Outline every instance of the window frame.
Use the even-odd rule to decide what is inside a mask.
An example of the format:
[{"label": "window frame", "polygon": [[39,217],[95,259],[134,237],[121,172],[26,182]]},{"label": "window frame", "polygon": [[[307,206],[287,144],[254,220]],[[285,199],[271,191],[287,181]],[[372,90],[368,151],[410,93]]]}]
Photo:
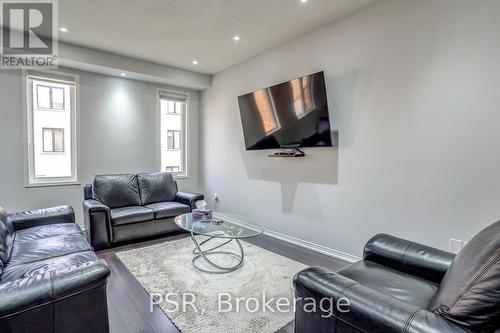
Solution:
[{"label": "window frame", "polygon": [[[22,70],[23,111],[23,136],[25,156],[24,166],[25,170],[25,188],[80,185],[79,178],[80,171],[78,162],[79,156],[79,85],[80,77],[76,74],[63,72],[52,70],[38,69],[34,71],[28,70]],[[33,115],[38,104],[35,105],[35,99],[33,95],[33,80],[46,81],[61,84],[67,84],[71,85],[70,90],[70,114],[71,144],[69,145],[65,141],[65,151],[71,151],[71,176],[67,177],[35,177],[34,150],[34,143],[33,136],[34,132]],[[41,108],[45,111],[61,112],[55,109],[47,109]],[[45,154],[60,154],[60,152],[42,152]]]},{"label": "window frame", "polygon": [[190,104],[191,102],[189,93],[184,91],[179,91],[162,88],[156,88],[157,110],[156,144],[156,150],[157,170],[163,171],[161,163],[162,150],[161,141],[161,100],[168,100],[168,98],[162,98],[161,95],[168,95],[168,94],[185,96],[185,104],[183,113],[174,113],[166,112],[170,115],[178,115],[182,117],[181,121],[182,123],[181,147],[184,170],[181,172],[172,172],[173,177],[176,179],[186,179],[190,178],[190,152],[189,143],[190,121]]}]

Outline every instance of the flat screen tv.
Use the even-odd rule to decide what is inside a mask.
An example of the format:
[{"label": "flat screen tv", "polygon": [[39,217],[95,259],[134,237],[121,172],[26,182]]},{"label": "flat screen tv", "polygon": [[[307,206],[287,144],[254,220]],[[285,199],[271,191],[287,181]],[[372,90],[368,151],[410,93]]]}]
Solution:
[{"label": "flat screen tv", "polygon": [[271,149],[289,149],[305,147],[328,147],[332,146],[327,98],[324,75],[322,71],[252,92],[238,97],[239,106],[246,148],[248,150]]}]

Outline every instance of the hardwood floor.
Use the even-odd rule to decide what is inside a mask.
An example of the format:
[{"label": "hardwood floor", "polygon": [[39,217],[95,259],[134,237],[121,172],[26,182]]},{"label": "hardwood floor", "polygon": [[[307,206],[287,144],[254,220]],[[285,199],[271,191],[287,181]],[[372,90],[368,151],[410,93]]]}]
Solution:
[{"label": "hardwood floor", "polygon": [[[182,233],[118,247],[97,252],[98,257],[105,259],[110,266],[111,274],[108,284],[108,308],[111,332],[116,333],[160,332],[164,333],[179,332],[169,319],[158,306],[154,305],[150,311],[150,298],[139,283],[116,256],[116,252],[134,248],[138,248],[180,238],[187,237],[186,233]],[[345,262],[281,241],[265,235],[261,235],[247,241],[260,247],[300,262],[310,266],[321,266],[333,270],[337,270],[345,266]],[[279,331],[279,333],[290,333],[294,331],[292,322]]]}]

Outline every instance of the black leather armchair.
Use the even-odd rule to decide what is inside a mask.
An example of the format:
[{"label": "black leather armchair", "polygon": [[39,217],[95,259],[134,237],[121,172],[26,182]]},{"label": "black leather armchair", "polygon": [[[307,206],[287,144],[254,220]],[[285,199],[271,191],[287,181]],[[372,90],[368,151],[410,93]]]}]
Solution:
[{"label": "black leather armchair", "polygon": [[91,332],[96,333],[109,331],[106,292],[106,284],[110,271],[105,262],[98,259],[92,251],[84,235],[74,220],[74,213],[72,208],[68,206],[59,207],[8,214],[5,210],[0,208],[0,329],[1,333],[14,332],[35,332],[39,333],[52,332]]},{"label": "black leather armchair", "polygon": [[422,333],[473,332],[500,332],[500,220],[476,235],[456,257],[450,253],[384,234],[377,235],[368,241],[364,249],[363,260],[352,264],[336,272],[317,267],[310,267],[298,273],[294,278],[297,301],[295,332],[381,332],[385,333],[408,332]]},{"label": "black leather armchair", "polygon": [[174,218],[178,215],[190,212],[195,206],[196,201],[204,199],[203,194],[178,191],[177,184],[170,173],[164,172],[152,173],[111,175],[96,175],[92,184],[85,185],[84,190],[85,199],[83,203],[84,215],[84,220],[88,237],[94,249],[102,249],[110,247],[120,242],[182,230],[174,222]]}]

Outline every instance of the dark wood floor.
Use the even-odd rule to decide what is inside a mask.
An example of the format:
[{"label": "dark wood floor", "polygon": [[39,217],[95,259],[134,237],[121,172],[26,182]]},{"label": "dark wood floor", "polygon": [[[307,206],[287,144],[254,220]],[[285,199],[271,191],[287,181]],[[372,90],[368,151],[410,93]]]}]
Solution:
[{"label": "dark wood floor", "polygon": [[[138,248],[188,236],[184,233],[123,246],[98,252],[98,256],[106,260],[111,270],[111,275],[108,284],[108,298],[110,327],[112,333],[164,332],[166,333],[179,332],[169,319],[157,305],[150,312],[150,304],[148,295],[139,283],[116,256],[116,252],[134,248]],[[310,266],[321,266],[336,271],[347,264],[345,262],[263,235],[247,240],[253,244]],[[278,332],[283,333],[293,333],[293,321]]]}]

